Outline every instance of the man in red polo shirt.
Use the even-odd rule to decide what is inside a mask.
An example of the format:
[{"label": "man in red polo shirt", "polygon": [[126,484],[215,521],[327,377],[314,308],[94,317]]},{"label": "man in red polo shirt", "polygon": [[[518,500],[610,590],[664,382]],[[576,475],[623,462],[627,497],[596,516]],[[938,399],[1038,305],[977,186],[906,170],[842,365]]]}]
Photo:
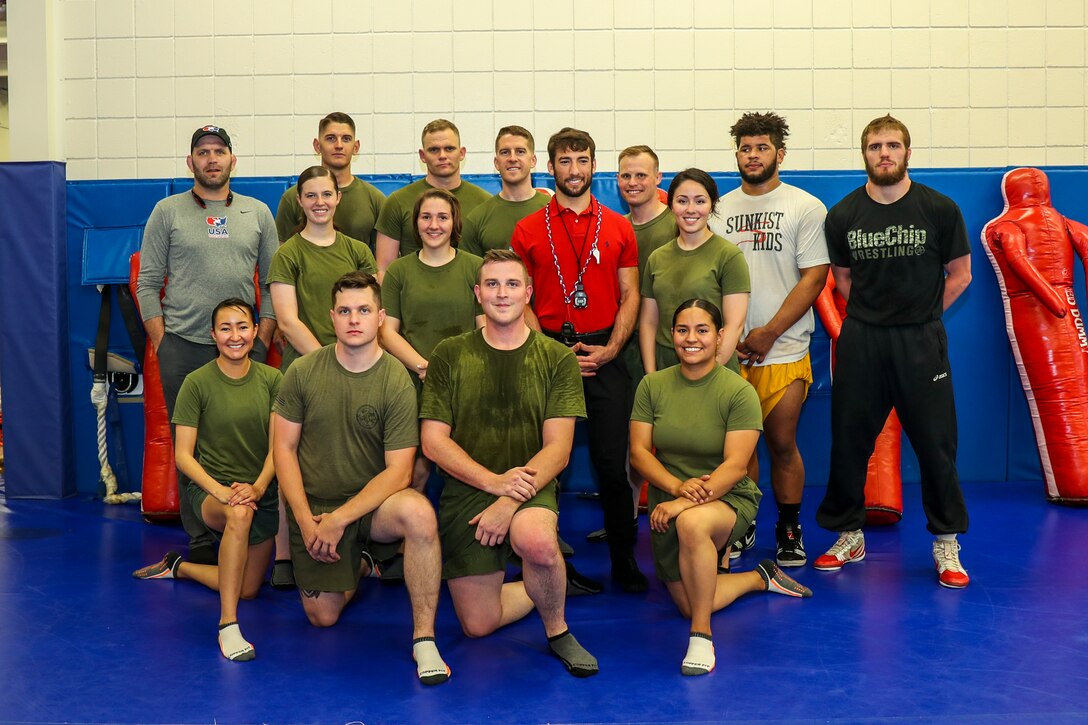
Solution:
[{"label": "man in red polo shirt", "polygon": [[629,420],[632,400],[630,375],[619,353],[632,332],[638,313],[638,248],[631,222],[603,205],[589,192],[596,165],[594,140],[586,132],[567,127],[554,134],[548,142],[548,169],[555,181],[555,196],[546,207],[520,220],[513,233],[512,247],[525,263],[535,288],[532,311],[526,311],[529,324],[570,347],[578,355],[586,400],[590,455],[599,482],[614,582],[626,592],[645,592],[648,582],[636,564],[633,554],[635,532],[630,524],[635,514],[626,468]]}]

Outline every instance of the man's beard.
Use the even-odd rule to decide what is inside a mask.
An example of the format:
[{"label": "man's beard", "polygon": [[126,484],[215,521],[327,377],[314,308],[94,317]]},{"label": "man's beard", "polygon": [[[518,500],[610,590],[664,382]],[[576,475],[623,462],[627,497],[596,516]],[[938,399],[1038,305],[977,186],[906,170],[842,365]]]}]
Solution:
[{"label": "man's beard", "polygon": [[879,170],[870,165],[866,160],[866,171],[869,179],[875,186],[894,186],[903,180],[906,176],[908,166],[905,158],[903,163],[889,170]]},{"label": "man's beard", "polygon": [[773,177],[777,171],[778,165],[777,157],[772,163],[764,168],[761,172],[754,174],[748,174],[740,165],[738,168],[741,177],[744,182],[753,185],[758,185],[767,181]]},{"label": "man's beard", "polygon": [[560,182],[556,179],[556,184],[557,190],[561,192],[568,197],[573,198],[577,198],[588,192],[591,189],[593,176],[593,172],[591,171],[586,174],[581,188],[577,190],[573,190],[568,187],[565,182]]},{"label": "man's beard", "polygon": [[194,176],[196,180],[203,188],[211,190],[218,190],[223,188],[229,183],[230,175],[230,167],[225,165],[221,167],[221,172],[219,178],[215,180],[210,179],[201,171],[194,168]]}]

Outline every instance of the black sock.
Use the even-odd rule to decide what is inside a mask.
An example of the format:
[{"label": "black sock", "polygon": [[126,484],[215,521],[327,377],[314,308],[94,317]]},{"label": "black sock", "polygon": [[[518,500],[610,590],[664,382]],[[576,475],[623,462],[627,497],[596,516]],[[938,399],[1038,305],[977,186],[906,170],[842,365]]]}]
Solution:
[{"label": "black sock", "polygon": [[776,502],[778,510],[778,524],[793,524],[795,525],[799,523],[799,516],[801,505],[800,503],[794,504],[787,504]]}]

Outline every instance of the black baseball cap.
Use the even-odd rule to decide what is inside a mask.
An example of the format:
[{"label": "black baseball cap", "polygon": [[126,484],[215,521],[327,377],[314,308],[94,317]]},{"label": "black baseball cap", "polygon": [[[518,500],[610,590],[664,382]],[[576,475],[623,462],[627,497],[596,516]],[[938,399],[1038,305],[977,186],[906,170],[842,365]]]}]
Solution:
[{"label": "black baseball cap", "polygon": [[194,149],[201,138],[211,135],[218,137],[228,148],[232,150],[232,144],[229,136],[226,130],[217,126],[211,125],[205,125],[194,132],[191,141],[190,152]]}]

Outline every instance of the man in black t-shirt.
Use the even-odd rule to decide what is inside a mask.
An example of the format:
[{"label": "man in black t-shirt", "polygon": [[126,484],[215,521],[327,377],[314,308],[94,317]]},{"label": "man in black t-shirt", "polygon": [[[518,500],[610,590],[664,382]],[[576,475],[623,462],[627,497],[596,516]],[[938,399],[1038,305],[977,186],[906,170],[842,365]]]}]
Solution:
[{"label": "man in black t-shirt", "polygon": [[836,543],[813,563],[816,570],[835,571],[866,556],[861,527],[865,520],[864,489],[867,467],[876,439],[893,405],[919,460],[923,504],[929,531],[937,536],[932,550],[941,586],[963,589],[970,581],[959,560],[957,534],[967,531],[968,517],[956,469],[957,427],[952,384],[942,314],[970,284],[970,248],[961,211],[951,199],[910,179],[907,169],[910,152],[909,130],[890,114],[871,121],[862,133],[862,152],[869,181],[836,204],[827,215],[825,229],[836,287],[847,300],[847,312],[837,350],[836,372],[832,392],[832,434],[831,469],[826,495],[816,515],[820,526],[840,533]]}]

